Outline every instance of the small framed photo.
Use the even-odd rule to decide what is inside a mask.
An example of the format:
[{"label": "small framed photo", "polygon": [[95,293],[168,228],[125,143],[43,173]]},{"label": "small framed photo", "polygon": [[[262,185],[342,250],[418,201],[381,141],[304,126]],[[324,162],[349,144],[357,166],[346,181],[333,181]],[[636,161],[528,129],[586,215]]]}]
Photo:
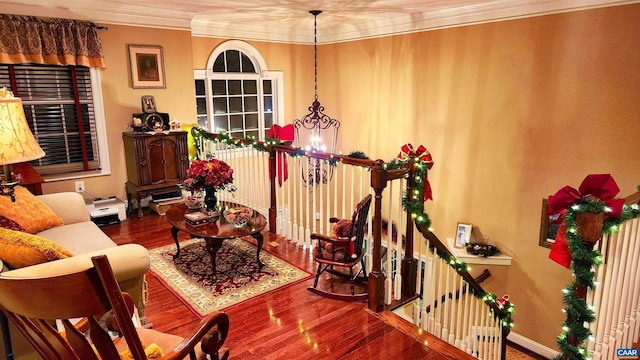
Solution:
[{"label": "small framed photo", "polygon": [[456,248],[463,248],[470,242],[472,229],[472,224],[466,223],[462,223],[458,222],[456,230],[455,245]]},{"label": "small framed photo", "polygon": [[165,71],[162,46],[142,45],[128,45],[129,57],[130,65],[131,83],[132,88],[166,88]]},{"label": "small framed photo", "polygon": [[152,113],[156,112],[156,107],[154,97],[149,95],[145,95],[141,97],[142,111],[145,113]]},{"label": "small framed photo", "polygon": [[547,215],[548,202],[548,198],[543,198],[542,203],[541,221],[539,242],[539,246],[548,248],[552,248],[552,247],[555,242],[562,220],[560,214]]}]

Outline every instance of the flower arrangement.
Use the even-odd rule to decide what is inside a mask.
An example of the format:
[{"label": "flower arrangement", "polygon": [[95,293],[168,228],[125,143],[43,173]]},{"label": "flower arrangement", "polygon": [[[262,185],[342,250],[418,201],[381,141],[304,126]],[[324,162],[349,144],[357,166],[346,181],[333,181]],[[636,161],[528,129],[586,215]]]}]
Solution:
[{"label": "flower arrangement", "polygon": [[233,193],[236,189],[236,188],[233,184],[233,170],[226,162],[216,159],[210,159],[208,160],[194,160],[190,165],[186,172],[187,178],[184,182],[184,186],[186,190],[192,191],[204,189],[206,187],[211,187],[217,190],[226,190]]}]

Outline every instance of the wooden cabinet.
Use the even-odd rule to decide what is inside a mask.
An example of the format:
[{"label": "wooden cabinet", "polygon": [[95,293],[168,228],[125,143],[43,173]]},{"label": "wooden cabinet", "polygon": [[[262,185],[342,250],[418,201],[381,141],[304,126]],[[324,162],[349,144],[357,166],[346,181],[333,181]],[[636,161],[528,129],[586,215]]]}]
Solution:
[{"label": "wooden cabinet", "polygon": [[126,184],[127,196],[131,209],[131,194],[136,194],[136,205],[138,209],[138,217],[142,218],[142,211],[140,207],[141,199],[155,192],[166,192],[177,188],[178,184],[182,183],[186,176],[186,171],[189,164],[187,142],[187,131],[151,134],[143,133],[124,132],[123,136],[128,180]]}]

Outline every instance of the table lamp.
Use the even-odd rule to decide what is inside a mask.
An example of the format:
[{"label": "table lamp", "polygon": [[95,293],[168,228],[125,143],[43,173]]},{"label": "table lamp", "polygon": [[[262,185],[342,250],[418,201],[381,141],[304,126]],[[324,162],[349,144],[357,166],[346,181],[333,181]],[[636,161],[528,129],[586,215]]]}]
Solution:
[{"label": "table lamp", "polygon": [[20,181],[14,181],[11,172],[10,165],[30,161],[44,157],[45,153],[41,148],[31,132],[27,122],[22,104],[21,99],[13,96],[12,92],[3,87],[0,91],[0,163],[3,167],[4,175],[4,179],[0,184],[0,195],[6,196],[10,196],[12,201],[15,202],[14,187],[20,183]]}]

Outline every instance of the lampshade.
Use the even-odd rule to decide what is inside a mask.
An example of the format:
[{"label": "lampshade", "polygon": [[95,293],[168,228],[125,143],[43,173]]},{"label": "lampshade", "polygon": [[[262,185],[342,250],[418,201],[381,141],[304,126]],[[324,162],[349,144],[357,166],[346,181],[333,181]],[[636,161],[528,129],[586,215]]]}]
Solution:
[{"label": "lampshade", "polygon": [[30,161],[41,158],[46,154],[41,148],[29,128],[20,98],[10,98],[8,99],[0,99],[0,165],[6,165]]}]

